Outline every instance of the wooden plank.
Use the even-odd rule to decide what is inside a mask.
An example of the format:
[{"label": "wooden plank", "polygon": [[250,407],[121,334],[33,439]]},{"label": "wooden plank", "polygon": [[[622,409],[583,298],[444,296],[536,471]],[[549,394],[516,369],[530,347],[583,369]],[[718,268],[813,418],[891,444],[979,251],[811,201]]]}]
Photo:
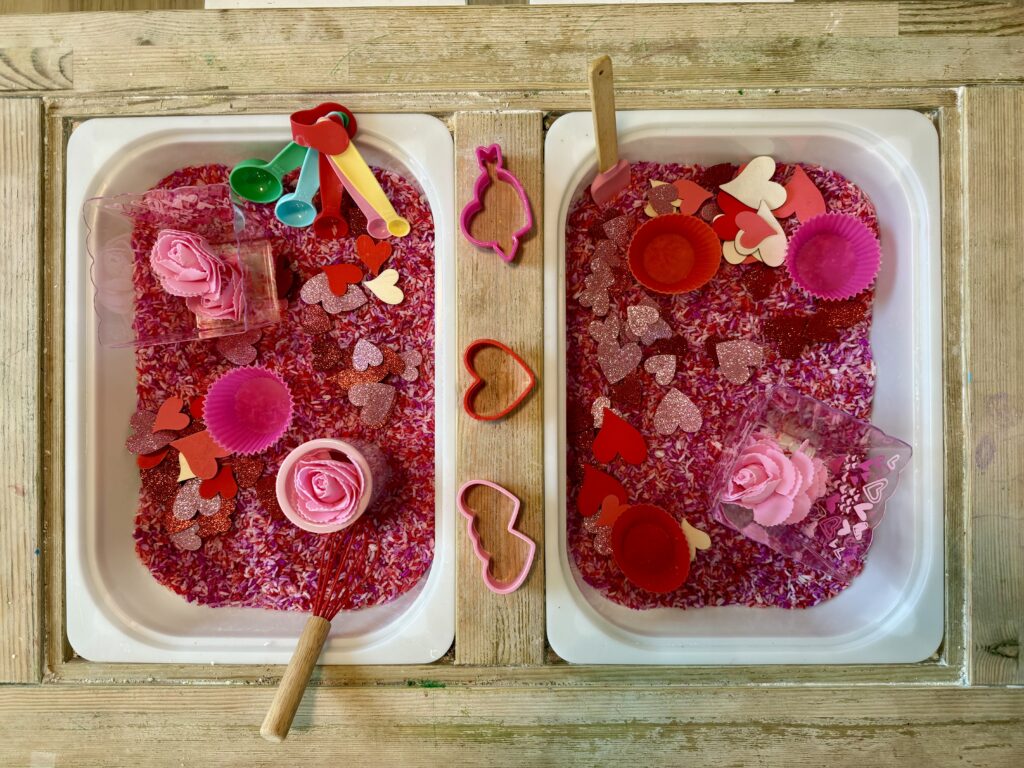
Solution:
[{"label": "wooden plank", "polygon": [[4,394],[0,432],[5,458],[0,469],[0,486],[3,490],[0,516],[0,682],[30,682],[40,677],[40,516],[39,384],[40,376],[39,331],[41,185],[42,134],[40,101],[0,99],[0,197],[6,210],[0,220],[0,325],[0,389]]},{"label": "wooden plank", "polygon": [[914,766],[1017,766],[1024,746],[1024,690],[907,689],[813,688],[797,690],[686,688],[640,691],[618,690],[391,689],[315,690],[306,695],[289,740],[278,746],[260,741],[257,727],[273,692],[267,688],[162,686],[145,690],[120,687],[41,687],[0,690],[0,762],[6,765],[74,765],[78,768],[105,768],[113,763],[155,766],[275,766],[322,762],[324,754],[340,753],[353,765],[557,765],[561,766],[690,764],[813,767],[827,765]]},{"label": "wooden plank", "polygon": [[970,442],[973,452],[969,478],[972,501],[970,516],[971,564],[971,682],[977,684],[1022,684],[1024,677],[1020,648],[1024,630],[1024,476],[1021,471],[1024,454],[1024,343],[1019,312],[1024,299],[1018,245],[1024,238],[1024,193],[1020,181],[1024,176],[1024,90],[1017,88],[969,88],[965,96],[968,270],[971,277],[968,301],[968,397],[970,412]]},{"label": "wooden plank", "polygon": [[[458,525],[456,663],[511,665],[544,663],[543,478],[542,442],[543,424],[541,388],[539,384],[529,398],[507,418],[496,422],[478,422],[461,411],[458,426],[458,483],[477,478],[500,484],[518,497],[522,504],[516,529],[538,543],[533,566],[527,581],[514,594],[493,595],[482,582],[481,567],[462,519]],[[521,245],[515,263],[507,264],[490,251],[479,251],[461,236],[457,242],[458,348],[460,352],[476,339],[495,339],[513,349],[533,371],[539,371],[543,357],[543,303],[542,186],[543,136],[541,112],[462,112],[455,115],[457,201],[460,208],[472,198],[479,171],[476,147],[500,144],[507,169],[518,177],[530,200],[534,221],[533,229]],[[478,514],[478,527],[483,545],[492,553],[492,569],[499,580],[509,582],[525,560],[526,548],[505,530],[511,511],[510,502],[491,490],[466,497]],[[507,356],[489,348],[476,355],[478,371],[493,376],[476,400],[481,413],[495,413],[514,400],[524,381]],[[503,242],[526,218],[513,188],[493,180],[477,220],[482,228],[476,236]],[[472,382],[467,371],[460,371],[460,392]]]},{"label": "wooden plank", "polygon": [[967,0],[944,0],[940,2],[903,2],[899,4],[899,35],[940,35],[949,34],[954,30],[959,34],[1004,36],[1024,34],[1024,6],[1015,2],[971,2]]},{"label": "wooden plank", "polygon": [[60,90],[73,88],[72,67],[72,52],[66,48],[46,46],[34,48],[0,47],[0,92]]}]

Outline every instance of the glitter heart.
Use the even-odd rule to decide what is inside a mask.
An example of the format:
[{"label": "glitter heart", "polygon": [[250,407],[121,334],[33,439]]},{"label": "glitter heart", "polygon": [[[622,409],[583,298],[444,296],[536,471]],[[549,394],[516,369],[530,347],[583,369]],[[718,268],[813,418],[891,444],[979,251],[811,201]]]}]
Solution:
[{"label": "glitter heart", "polygon": [[421,354],[417,351],[413,350],[407,350],[399,353],[400,358],[404,364],[404,368],[400,375],[402,379],[409,382],[413,382],[417,380],[419,375],[418,367],[422,364],[423,359]]},{"label": "glitter heart", "polygon": [[691,433],[698,431],[702,425],[702,415],[692,400],[674,387],[668,391],[662,399],[655,412],[653,423],[657,433],[665,435],[671,435],[680,427],[686,432]]},{"label": "glitter heart", "polygon": [[376,276],[379,272],[380,267],[392,254],[392,245],[385,241],[377,242],[368,235],[362,235],[357,238],[355,246],[357,256]]},{"label": "glitter heart", "polygon": [[163,402],[158,411],[151,427],[151,432],[155,433],[160,431],[167,430],[179,431],[185,429],[190,423],[191,419],[187,414],[181,413],[184,403],[183,399],[179,397],[170,397]]},{"label": "glitter heart", "polygon": [[370,367],[382,365],[384,361],[384,356],[380,349],[372,343],[364,339],[361,339],[357,341],[352,354],[352,364],[354,369],[361,372]]},{"label": "glitter heart", "polygon": [[626,325],[630,331],[636,338],[640,338],[648,326],[652,325],[659,319],[660,315],[659,311],[656,307],[652,307],[648,305],[641,304],[641,305],[628,306],[626,314]]},{"label": "glitter heart", "polygon": [[675,375],[677,366],[676,357],[670,354],[662,354],[653,356],[644,361],[644,369],[653,376],[656,382],[660,385],[665,386],[671,383]]},{"label": "glitter heart", "polygon": [[156,501],[162,505],[170,505],[178,489],[178,463],[176,459],[163,462],[155,468],[141,472],[141,484],[148,494]]},{"label": "glitter heart", "polygon": [[606,409],[621,417],[622,415],[618,410],[612,407],[610,398],[606,396],[600,396],[594,400],[591,410],[594,428],[598,429],[603,425],[604,413]]},{"label": "glitter heart", "polygon": [[597,316],[603,316],[607,314],[610,304],[608,289],[614,282],[614,276],[609,268],[603,267],[599,271],[587,276],[584,281],[585,289],[576,296],[583,307],[590,307]]},{"label": "glitter heart", "polygon": [[711,192],[693,181],[685,179],[679,179],[671,184],[675,187],[678,198],[677,208],[681,214],[688,215],[694,215],[711,196]]},{"label": "glitter heart", "polygon": [[396,286],[400,275],[395,269],[388,269],[372,280],[366,281],[362,284],[367,288],[380,300],[390,305],[396,305],[401,303],[404,299],[404,292]]},{"label": "glitter heart", "polygon": [[760,301],[768,297],[777,282],[779,273],[774,270],[759,264],[746,266],[741,276],[740,282],[754,300]]},{"label": "glitter heart", "polygon": [[610,463],[618,454],[627,463],[635,465],[644,461],[648,454],[647,445],[639,431],[623,419],[607,409],[604,415],[603,424],[594,441],[592,450],[595,458],[602,463]]},{"label": "glitter heart", "polygon": [[608,268],[613,268],[622,265],[622,258],[616,245],[611,241],[607,239],[602,239],[597,242],[590,265],[591,272],[596,272],[600,269],[602,265]]},{"label": "glitter heart", "polygon": [[613,476],[589,464],[584,467],[584,478],[577,499],[577,509],[585,518],[597,513],[605,498],[612,495],[624,504],[628,498],[624,486]]},{"label": "glitter heart", "polygon": [[332,294],[337,297],[342,297],[346,295],[349,286],[360,282],[363,277],[362,269],[353,264],[335,264],[323,267],[323,274],[327,275],[328,286]]},{"label": "glitter heart", "polygon": [[219,471],[216,459],[228,456],[230,452],[220,446],[213,440],[208,431],[205,430],[173,441],[171,445],[179,450],[185,457],[189,466],[198,477],[205,479],[211,478]]},{"label": "glitter heart", "polygon": [[720,369],[727,380],[734,384],[743,384],[750,378],[752,373],[751,368],[760,366],[763,362],[763,351],[760,346],[748,340],[735,340],[718,343],[715,347]]},{"label": "glitter heart", "polygon": [[177,437],[174,432],[164,430],[153,432],[153,425],[156,420],[156,414],[149,411],[136,411],[129,420],[133,433],[125,442],[126,449],[133,454],[150,454],[160,450],[169,444]]},{"label": "glitter heart", "polygon": [[321,335],[329,332],[333,326],[329,314],[319,305],[310,305],[302,308],[300,322],[303,328],[310,333],[316,335]]},{"label": "glitter heart", "polygon": [[197,535],[199,525],[192,525],[191,527],[173,534],[170,538],[171,542],[178,548],[183,550],[192,551],[198,550],[202,544],[202,540]]},{"label": "glitter heart", "polygon": [[617,245],[620,249],[624,250],[628,247],[632,234],[632,224],[631,217],[627,214],[623,214],[606,221],[603,226],[603,230],[606,236]]},{"label": "glitter heart", "polygon": [[804,222],[813,217],[826,212],[825,202],[820,191],[802,168],[797,166],[785,188],[787,196],[784,204],[774,212],[779,219],[795,215],[800,222]]},{"label": "glitter heart", "polygon": [[599,345],[606,344],[617,346],[620,328],[620,321],[617,314],[613,313],[607,316],[603,321],[599,320],[595,320],[590,323],[588,327],[589,334],[597,341]]},{"label": "glitter heart", "polygon": [[365,384],[356,384],[349,389],[348,394],[349,401],[354,405],[362,408],[361,419],[365,425],[373,427],[380,427],[386,422],[394,405],[396,390],[392,385],[380,383],[369,383]]},{"label": "glitter heart", "polygon": [[751,160],[732,181],[721,185],[722,190],[744,204],[756,209],[764,202],[773,210],[783,205],[787,199],[786,190],[780,185],[770,180],[776,169],[775,160],[767,156],[759,156]]},{"label": "glitter heart", "polygon": [[634,371],[626,376],[622,381],[612,387],[612,396],[616,402],[624,408],[631,409],[636,409],[640,404],[642,399],[644,386],[638,371]]},{"label": "glitter heart", "polygon": [[642,357],[642,352],[640,346],[634,342],[618,347],[611,345],[600,345],[598,351],[598,362],[609,383],[613,384],[623,379],[637,367]]},{"label": "glitter heart", "polygon": [[648,203],[645,207],[645,213],[650,217],[672,213],[680,202],[675,186],[664,182],[651,180],[651,188],[647,193]]},{"label": "glitter heart", "polygon": [[198,534],[200,537],[207,538],[220,534],[228,532],[231,527],[231,516],[235,509],[235,501],[222,498],[219,511],[214,515],[200,517],[198,521]]},{"label": "glitter heart", "polygon": [[303,302],[311,305],[320,303],[325,311],[331,314],[336,314],[357,309],[368,301],[365,295],[357,285],[349,285],[344,296],[337,296],[331,291],[326,273],[320,272],[304,284],[300,292],[300,297]]},{"label": "glitter heart", "polygon": [[216,345],[219,352],[230,362],[239,366],[246,366],[251,364],[256,360],[257,352],[255,345],[262,337],[261,331],[253,330],[238,334],[219,338]]},{"label": "glitter heart", "polygon": [[264,463],[260,460],[253,457],[242,456],[234,459],[231,464],[236,483],[241,488],[253,488],[256,484],[263,472],[264,468]]},{"label": "glitter heart", "polygon": [[202,497],[200,491],[201,482],[197,479],[190,479],[180,486],[172,508],[174,517],[179,520],[192,520],[197,514],[206,515],[216,514],[220,507],[219,499]]},{"label": "glitter heart", "polygon": [[218,495],[224,499],[233,499],[237,493],[238,486],[232,472],[231,464],[223,464],[214,477],[201,482],[199,490],[200,496],[204,499],[212,499]]},{"label": "glitter heart", "polygon": [[342,351],[331,337],[327,336],[315,337],[311,345],[312,360],[311,364],[314,370],[321,371],[329,371],[341,365],[343,358]]}]

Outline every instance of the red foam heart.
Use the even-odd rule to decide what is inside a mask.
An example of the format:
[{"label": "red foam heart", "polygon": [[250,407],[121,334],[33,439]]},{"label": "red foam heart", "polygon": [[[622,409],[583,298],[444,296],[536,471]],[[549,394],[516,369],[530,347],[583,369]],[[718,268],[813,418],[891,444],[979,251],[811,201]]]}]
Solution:
[{"label": "red foam heart", "polygon": [[756,213],[755,209],[748,207],[730,195],[724,192],[718,192],[717,203],[723,214],[712,222],[711,226],[720,239],[724,242],[735,240],[740,228],[737,223],[737,215],[744,212]]},{"label": "red foam heart", "polygon": [[738,236],[739,244],[747,249],[754,249],[766,238],[775,234],[769,223],[756,213],[742,211],[736,215],[735,222],[738,229]]},{"label": "red foam heart", "polygon": [[150,469],[160,464],[169,452],[169,448],[164,448],[155,452],[147,454],[139,454],[137,457],[137,464],[140,469]]},{"label": "red foam heart", "polygon": [[[493,421],[498,420],[506,416],[518,407],[527,397],[536,385],[536,376],[524,360],[509,347],[502,343],[491,339],[477,339],[466,348],[463,359],[464,365],[472,378],[471,384],[464,394],[463,403],[464,409],[468,415],[475,419],[483,421]],[[527,382],[523,388],[509,405],[495,414],[480,414],[475,407],[475,399],[487,384],[474,367],[474,360],[477,353],[485,347],[491,347],[501,350],[511,357],[527,375]]]},{"label": "red foam heart", "polygon": [[201,420],[203,418],[205,397],[203,396],[194,396],[189,399],[189,410],[193,418]]},{"label": "red foam heart", "polygon": [[361,282],[363,275],[362,271],[358,266],[351,264],[338,264],[325,266],[323,270],[328,279],[328,284],[331,291],[335,296],[345,296],[348,290],[349,285]]},{"label": "red foam heart", "polygon": [[609,463],[619,454],[625,462],[631,464],[639,464],[647,458],[648,453],[646,443],[640,432],[609,409],[605,409],[603,424],[593,444],[593,453],[596,459],[603,463]]},{"label": "red foam heart", "polygon": [[703,203],[711,197],[711,192],[691,180],[683,179],[678,179],[671,184],[676,188],[680,202],[679,208],[679,212],[686,215],[693,215],[698,211]]},{"label": "red foam heart", "polygon": [[392,246],[389,242],[383,241],[377,242],[368,235],[360,235],[356,241],[356,253],[359,259],[377,276],[380,267],[392,254]]},{"label": "red foam heart", "polygon": [[216,459],[230,455],[230,452],[218,445],[212,438],[207,430],[199,432],[175,440],[170,444],[183,454],[190,468],[200,479],[209,479],[214,477],[218,471]]},{"label": "red foam heart", "polygon": [[795,214],[800,222],[804,222],[816,215],[824,214],[826,210],[825,202],[820,191],[802,168],[797,166],[790,180],[785,186],[787,194],[786,202],[774,212],[777,219],[781,219]]},{"label": "red foam heart", "polygon": [[577,508],[581,515],[588,517],[598,512],[606,498],[612,496],[622,503],[627,502],[627,494],[623,485],[611,475],[589,464],[584,467],[583,481],[577,499]]},{"label": "red foam heart", "polygon": [[237,493],[238,489],[230,464],[222,464],[214,477],[201,481],[199,492],[200,496],[205,499],[211,499],[219,494],[223,500],[234,498]]},{"label": "red foam heart", "polygon": [[730,216],[734,216],[744,211],[756,212],[756,209],[750,207],[744,204],[737,199],[725,192],[719,192],[717,199],[717,203],[725,215]]},{"label": "red foam heart", "polygon": [[597,522],[597,526],[612,527],[618,518],[626,511],[630,508],[628,504],[622,503],[620,499],[613,495],[609,495],[603,501],[601,505],[601,513]]},{"label": "red foam heart", "polygon": [[164,430],[170,430],[179,431],[186,428],[190,422],[190,416],[181,412],[184,402],[181,397],[169,397],[161,406],[157,413],[151,429],[153,433]]}]

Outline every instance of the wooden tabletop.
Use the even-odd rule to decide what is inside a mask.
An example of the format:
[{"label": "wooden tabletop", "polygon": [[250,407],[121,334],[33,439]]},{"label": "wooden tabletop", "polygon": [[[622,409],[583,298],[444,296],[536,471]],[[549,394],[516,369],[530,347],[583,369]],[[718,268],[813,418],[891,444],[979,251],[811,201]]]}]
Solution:
[{"label": "wooden tabletop", "polygon": [[[37,766],[180,765],[287,765],[333,753],[364,764],[595,765],[628,758],[643,765],[686,761],[820,766],[827,761],[914,765],[1018,765],[1024,750],[1024,674],[1019,649],[1024,627],[1024,349],[1021,334],[1024,232],[1024,8],[1012,3],[934,2],[800,2],[789,4],[428,8],[335,11],[149,12],[0,17],[0,325],[4,503],[0,510],[0,661],[0,688],[0,764]],[[287,743],[273,746],[257,735],[281,667],[103,664],[76,658],[65,640],[63,581],[63,182],[65,142],[76,122],[93,116],[246,112],[283,113],[327,95],[358,111],[428,111],[446,120],[455,137],[458,194],[464,198],[476,174],[473,147],[500,140],[510,169],[525,183],[536,214],[542,211],[542,151],[545,126],[562,111],[587,108],[586,64],[598,52],[614,57],[618,108],[910,107],[931,116],[940,133],[942,183],[946,616],[943,646],[920,665],[686,667],[572,666],[556,658],[544,642],[543,555],[522,592],[502,602],[482,588],[471,551],[460,533],[457,634],[453,650],[437,664],[407,667],[331,667],[318,669]],[[527,242],[515,280],[499,279],[482,259],[458,259],[459,343],[492,332],[496,303],[522,307],[514,326],[501,325],[530,366],[539,371],[543,347],[541,274],[558,258],[536,237]],[[460,481],[483,473],[512,487],[524,501],[522,529],[542,539],[541,397],[536,397],[492,438],[514,446],[517,472],[487,444],[462,439],[456,459]]]}]

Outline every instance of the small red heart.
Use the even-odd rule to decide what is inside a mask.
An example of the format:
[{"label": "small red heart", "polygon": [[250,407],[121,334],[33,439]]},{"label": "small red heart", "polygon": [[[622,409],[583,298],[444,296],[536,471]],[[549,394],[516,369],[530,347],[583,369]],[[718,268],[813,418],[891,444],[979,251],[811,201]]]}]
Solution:
[{"label": "small red heart", "polygon": [[804,222],[816,215],[824,214],[826,210],[825,202],[820,191],[802,168],[797,166],[790,180],[785,186],[787,194],[786,202],[774,212],[777,219],[781,219],[795,214],[800,222]]},{"label": "small red heart", "polygon": [[718,192],[717,202],[723,213],[712,222],[711,226],[720,239],[726,242],[735,240],[740,228],[737,222],[737,215],[744,212],[756,213],[756,211],[740,202],[730,195],[724,192]]},{"label": "small red heart", "polygon": [[768,222],[759,215],[748,211],[742,211],[736,215],[735,222],[738,229],[738,243],[747,250],[755,248],[766,238],[776,234]]},{"label": "small red heart", "polygon": [[347,293],[349,285],[358,283],[362,281],[363,275],[362,271],[358,266],[351,264],[337,264],[325,266],[323,270],[328,279],[328,284],[331,291],[335,296],[343,296]]},{"label": "small red heart", "polygon": [[611,527],[620,516],[629,509],[629,505],[624,503],[614,495],[609,495],[603,501],[601,505],[601,514],[596,524],[600,526]]},{"label": "small red heart", "polygon": [[[509,347],[502,343],[491,339],[477,339],[466,348],[463,359],[464,365],[472,378],[469,388],[465,392],[463,400],[463,407],[467,414],[475,419],[483,421],[494,421],[504,418],[521,404],[533,390],[536,384],[536,376],[524,360]],[[494,414],[481,414],[476,411],[475,406],[476,397],[485,386],[485,381],[474,368],[474,359],[477,353],[485,347],[492,347],[500,350],[509,355],[527,375],[527,382],[521,391],[507,407]]]},{"label": "small red heart", "polygon": [[161,406],[157,413],[156,418],[151,428],[153,433],[163,430],[170,430],[179,431],[186,428],[190,423],[190,417],[186,414],[180,412],[185,402],[179,397],[169,397]]},{"label": "small red heart", "polygon": [[360,235],[356,241],[356,253],[358,257],[376,276],[381,266],[392,254],[392,245],[385,241],[376,242],[370,235]]},{"label": "small red heart", "polygon": [[583,482],[577,498],[577,508],[581,515],[588,517],[597,513],[606,498],[610,496],[617,498],[619,502],[625,503],[627,499],[627,494],[623,485],[611,475],[589,464],[584,467]]},{"label": "small red heart", "polygon": [[700,185],[690,180],[684,179],[679,179],[672,183],[677,191],[680,202],[679,212],[686,215],[693,215],[700,209],[703,203],[711,197],[711,193]]},{"label": "small red heart", "polygon": [[164,448],[155,452],[147,454],[139,454],[137,457],[137,464],[140,469],[150,469],[155,467],[160,464],[169,452],[169,448]]},{"label": "small red heart", "polygon": [[618,454],[627,463],[636,465],[644,461],[648,454],[646,443],[640,432],[609,409],[605,409],[603,424],[594,441],[593,448],[594,458],[603,463],[610,463]]},{"label": "small red heart", "polygon": [[209,479],[214,477],[218,471],[216,459],[230,455],[230,452],[220,446],[213,440],[208,431],[204,430],[175,440],[170,444],[183,454],[190,468],[200,479]]},{"label": "small red heart", "polygon": [[189,399],[189,411],[194,419],[200,420],[203,419],[204,409],[204,404],[205,400],[204,396],[194,396]]},{"label": "small red heart", "polygon": [[211,499],[219,494],[223,500],[234,498],[238,491],[238,487],[234,478],[230,464],[222,464],[214,477],[201,481],[199,492],[200,496],[205,499]]}]

